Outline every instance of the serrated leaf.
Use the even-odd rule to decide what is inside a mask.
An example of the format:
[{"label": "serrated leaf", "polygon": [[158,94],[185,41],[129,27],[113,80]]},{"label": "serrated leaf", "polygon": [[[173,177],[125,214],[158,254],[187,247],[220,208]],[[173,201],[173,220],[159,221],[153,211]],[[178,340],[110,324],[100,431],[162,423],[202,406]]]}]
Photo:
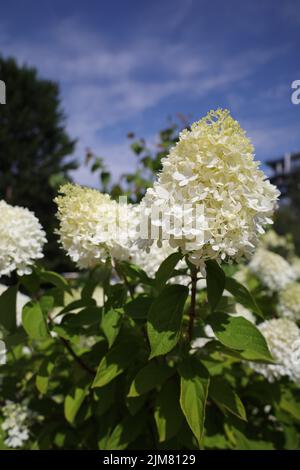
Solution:
[{"label": "serrated leaf", "polygon": [[234,297],[238,303],[249,309],[261,317],[264,318],[263,314],[261,310],[252,296],[248,289],[233,278],[226,277],[225,287]]},{"label": "serrated leaf", "polygon": [[181,377],[180,405],[189,426],[197,440],[199,447],[200,447],[204,429],[205,413],[205,409],[208,392],[209,382],[209,374],[205,367],[194,357],[190,357],[181,364],[179,368],[179,373]]},{"label": "serrated leaf", "polygon": [[225,346],[230,349],[237,350],[242,357],[247,360],[273,362],[272,357],[270,353],[265,339],[257,327],[243,317],[233,317],[220,312],[216,312],[209,316],[207,319],[219,341]]},{"label": "serrated leaf", "polygon": [[207,260],[206,263],[206,269],[207,277],[206,275],[208,301],[212,312],[214,311],[220,300],[222,296],[225,286],[225,281],[226,279],[225,274],[217,262],[213,260]]},{"label": "serrated leaf", "polygon": [[147,326],[147,331],[151,349],[150,359],[156,356],[163,355],[172,350],[176,345],[180,337],[183,312],[184,306],[189,292],[187,286],[175,285],[167,285],[162,290],[151,306],[149,312]]}]

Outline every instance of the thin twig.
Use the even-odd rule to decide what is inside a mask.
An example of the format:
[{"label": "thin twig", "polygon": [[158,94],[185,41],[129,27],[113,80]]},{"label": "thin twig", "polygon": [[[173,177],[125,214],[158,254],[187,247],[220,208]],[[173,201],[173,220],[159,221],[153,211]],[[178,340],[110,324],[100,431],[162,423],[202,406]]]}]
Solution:
[{"label": "thin twig", "polygon": [[[94,376],[96,372],[85,363],[75,352],[72,348],[67,340],[58,335],[59,338],[62,343],[74,359],[81,367],[89,373],[89,374]],[[51,323],[54,324],[53,320],[49,314],[48,317]]]},{"label": "thin twig", "polygon": [[77,363],[85,370],[91,375],[95,376],[95,371],[86,364],[74,351],[67,340],[59,336],[59,338],[63,344],[66,348]]}]

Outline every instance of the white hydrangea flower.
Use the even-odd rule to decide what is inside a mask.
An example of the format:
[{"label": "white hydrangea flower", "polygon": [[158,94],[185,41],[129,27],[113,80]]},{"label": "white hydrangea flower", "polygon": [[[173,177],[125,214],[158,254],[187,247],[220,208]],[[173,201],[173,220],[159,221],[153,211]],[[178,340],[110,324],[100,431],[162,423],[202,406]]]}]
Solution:
[{"label": "white hydrangea flower", "polygon": [[279,292],[278,313],[282,316],[290,319],[296,321],[300,321],[300,283],[295,282],[288,285],[282,290]]},{"label": "white hydrangea flower", "polygon": [[238,271],[237,271],[234,273],[233,278],[240,283],[246,286],[247,286],[249,275],[249,268],[246,266],[240,265]]},{"label": "white hydrangea flower", "polygon": [[32,270],[31,268],[35,261],[43,257],[42,249],[46,241],[45,234],[38,220],[33,213],[26,208],[15,206],[11,206],[1,199],[0,204],[0,275],[8,275],[16,269],[19,275],[30,274]]},{"label": "white hydrangea flower", "polygon": [[168,243],[163,242],[161,247],[155,243],[151,246],[149,250],[142,250],[138,245],[134,243],[130,251],[130,261],[138,266],[146,272],[149,277],[153,278],[162,262],[171,254],[175,251]]},{"label": "white hydrangea flower", "polygon": [[142,203],[145,213],[150,217],[152,233],[148,234],[150,239],[141,241],[141,245],[151,244],[154,238],[153,232],[158,231],[158,239],[168,239],[172,247],[181,249],[183,253],[188,253],[191,261],[201,268],[206,259],[215,259],[219,261],[230,259],[239,259],[250,255],[258,241],[258,234],[264,233],[264,225],[272,223],[271,219],[279,192],[266,178],[263,172],[258,169],[259,163],[254,160],[254,148],[236,120],[234,120],[226,110],[217,110],[209,113],[206,117],[192,125],[191,129],[181,132],[179,142],[172,148],[168,157],[162,160],[163,168],[153,188],[148,189]]},{"label": "white hydrangea flower", "polygon": [[2,365],[6,363],[6,347],[4,341],[0,340],[0,365]]},{"label": "white hydrangea flower", "polygon": [[292,381],[298,383],[300,380],[300,330],[294,322],[288,319],[281,318],[277,319],[268,320],[260,324],[258,327],[265,338],[271,353],[277,364],[272,364],[250,363],[251,367],[257,372],[261,374],[270,382],[272,382],[286,376]]},{"label": "white hydrangea flower", "polygon": [[283,248],[287,251],[293,251],[294,247],[292,242],[286,236],[282,236],[278,234],[273,230],[269,230],[262,236],[261,241],[261,246],[267,248]]},{"label": "white hydrangea flower", "polygon": [[300,279],[300,258],[298,257],[293,257],[290,261],[296,277],[296,279]]},{"label": "white hydrangea flower", "polygon": [[276,291],[283,288],[287,285],[295,280],[296,276],[294,271],[287,261],[284,258],[277,254],[259,247],[248,266],[251,272],[257,276],[262,283],[272,291]]},{"label": "white hydrangea flower", "polygon": [[133,206],[125,204],[119,204],[111,199],[108,194],[103,194],[96,190],[88,188],[81,187],[77,185],[68,184],[63,186],[60,190],[61,195],[54,199],[58,206],[58,211],[57,215],[60,222],[59,234],[61,243],[63,247],[67,252],[71,259],[81,268],[87,268],[95,266],[110,256],[118,260],[126,260],[130,255],[130,249],[131,243],[136,237],[136,228],[139,221],[136,213],[137,209]]},{"label": "white hydrangea flower", "polygon": [[2,430],[7,434],[7,436],[4,442],[8,447],[13,448],[19,448],[23,446],[25,442],[29,439],[30,435],[30,430],[29,428],[33,421],[37,419],[37,414],[29,409],[25,404],[17,403],[10,401],[6,401],[4,406],[1,408],[1,412],[4,418],[4,419],[1,425]]}]

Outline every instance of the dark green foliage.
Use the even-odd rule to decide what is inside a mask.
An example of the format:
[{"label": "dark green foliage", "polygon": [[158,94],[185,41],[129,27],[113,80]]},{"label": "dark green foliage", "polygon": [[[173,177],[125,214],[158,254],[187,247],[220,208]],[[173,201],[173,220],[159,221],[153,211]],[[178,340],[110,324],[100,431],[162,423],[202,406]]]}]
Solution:
[{"label": "dark green foliage", "polygon": [[48,243],[45,248],[47,266],[64,269],[69,265],[59,251],[54,233],[56,208],[53,199],[59,186],[69,178],[68,172],[76,167],[76,162],[69,157],[74,151],[75,141],[70,139],[65,130],[65,117],[61,108],[58,84],[54,82],[40,78],[35,69],[24,66],[19,66],[13,58],[5,59],[0,56],[0,79],[6,83],[6,104],[1,106],[0,111],[0,199],[5,199],[8,203],[27,207],[34,212],[47,232]]}]

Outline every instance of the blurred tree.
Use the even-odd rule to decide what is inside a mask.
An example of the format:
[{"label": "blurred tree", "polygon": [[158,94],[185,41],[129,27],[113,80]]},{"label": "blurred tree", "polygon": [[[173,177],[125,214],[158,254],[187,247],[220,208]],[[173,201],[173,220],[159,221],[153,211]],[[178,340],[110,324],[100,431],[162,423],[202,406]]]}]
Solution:
[{"label": "blurred tree", "polygon": [[56,208],[53,199],[59,186],[68,179],[68,171],[77,168],[76,162],[68,157],[74,151],[75,141],[70,139],[65,130],[65,117],[60,105],[59,86],[54,82],[39,78],[36,69],[25,66],[20,67],[13,58],[4,59],[0,55],[0,78],[6,83],[6,104],[0,106],[0,199],[5,199],[9,204],[25,206],[32,210],[40,220],[47,233],[48,244],[45,249],[47,267],[63,270],[70,264],[59,249],[54,233]]}]

